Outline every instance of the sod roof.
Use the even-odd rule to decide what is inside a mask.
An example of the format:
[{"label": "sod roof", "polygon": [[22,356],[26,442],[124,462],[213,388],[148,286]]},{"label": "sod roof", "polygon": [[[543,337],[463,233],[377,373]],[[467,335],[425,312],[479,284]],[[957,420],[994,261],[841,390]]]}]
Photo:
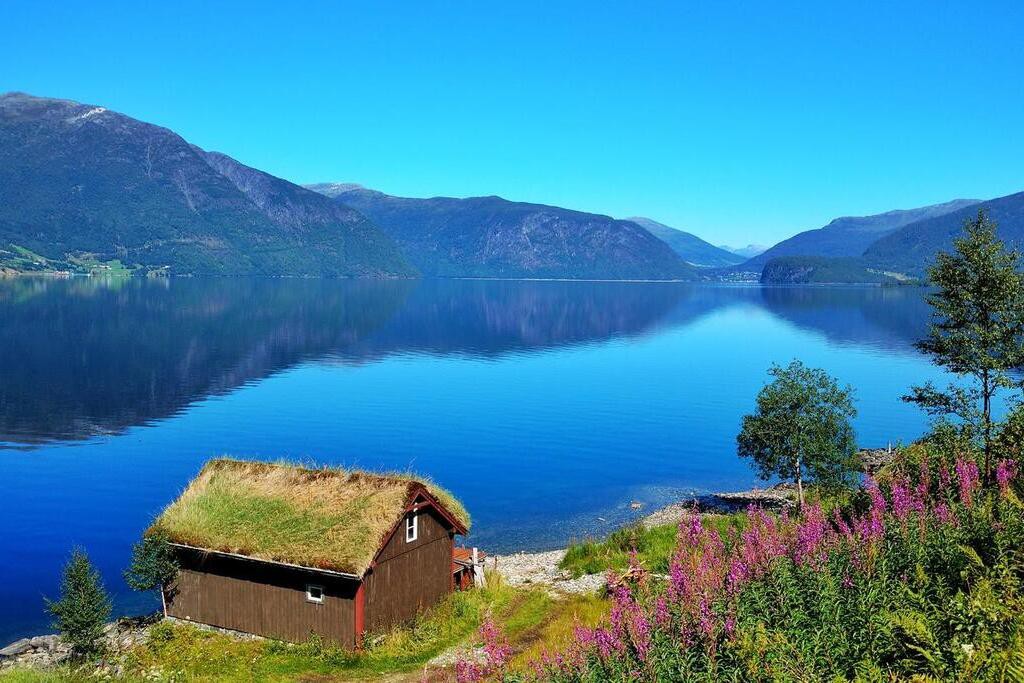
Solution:
[{"label": "sod roof", "polygon": [[171,542],[259,559],[362,575],[372,562],[387,535],[401,519],[415,492],[423,488],[436,499],[448,514],[468,530],[470,519],[460,502],[447,491],[429,482],[406,474],[379,474],[333,468],[312,469],[291,464],[255,462],[221,458],[209,461],[176,501],[166,508],[157,519],[150,532],[162,531]]}]

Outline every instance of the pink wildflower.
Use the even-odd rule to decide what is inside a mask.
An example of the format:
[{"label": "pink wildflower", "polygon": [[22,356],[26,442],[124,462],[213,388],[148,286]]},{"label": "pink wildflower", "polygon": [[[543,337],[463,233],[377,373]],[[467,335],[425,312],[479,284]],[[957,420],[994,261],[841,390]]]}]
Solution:
[{"label": "pink wildflower", "polygon": [[484,643],[483,648],[485,659],[483,663],[461,659],[456,662],[455,668],[457,683],[476,683],[504,669],[512,653],[512,649],[505,640],[500,631],[490,618],[486,618],[480,628],[479,633]]},{"label": "pink wildflower", "polygon": [[822,566],[827,555],[828,527],[820,504],[816,503],[806,508],[802,522],[797,526],[796,562],[818,568]]},{"label": "pink wildflower", "polygon": [[968,507],[972,507],[974,494],[980,486],[980,477],[977,464],[973,460],[957,459],[955,466],[959,487],[959,491],[961,502]]},{"label": "pink wildflower", "polygon": [[911,493],[906,481],[902,476],[893,480],[891,486],[892,512],[901,522],[905,522],[912,507]]},{"label": "pink wildflower", "polygon": [[1016,474],[1016,461],[1012,459],[1005,459],[998,462],[996,468],[996,477],[1001,495],[1005,497],[1009,492],[1010,483]]}]

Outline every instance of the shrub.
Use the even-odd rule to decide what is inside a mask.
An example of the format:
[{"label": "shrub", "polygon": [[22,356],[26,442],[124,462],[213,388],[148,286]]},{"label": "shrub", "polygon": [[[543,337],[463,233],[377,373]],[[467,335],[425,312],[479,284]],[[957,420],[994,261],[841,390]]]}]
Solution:
[{"label": "shrub", "polygon": [[172,581],[180,567],[173,550],[168,541],[166,534],[159,530],[151,534],[148,534],[140,541],[133,546],[131,566],[123,573],[126,583],[133,589],[139,591],[147,591],[161,589]]}]

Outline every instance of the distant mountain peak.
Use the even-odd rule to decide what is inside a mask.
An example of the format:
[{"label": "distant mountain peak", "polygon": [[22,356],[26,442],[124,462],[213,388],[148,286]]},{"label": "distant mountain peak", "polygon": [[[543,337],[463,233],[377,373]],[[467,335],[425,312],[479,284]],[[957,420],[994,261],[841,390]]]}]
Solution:
[{"label": "distant mountain peak", "polygon": [[349,191],[366,189],[361,184],[346,182],[328,182],[324,183],[303,184],[304,188],[326,196],[330,198],[334,198],[341,194]]},{"label": "distant mountain peak", "polygon": [[718,245],[719,248],[747,259],[751,258],[760,254],[770,248],[766,245],[751,243],[742,247],[734,247],[727,245]]},{"label": "distant mountain peak", "polygon": [[692,265],[700,267],[725,267],[742,262],[744,258],[715,246],[693,234],[659,222],[649,218],[636,216],[624,219],[640,226],[667,244],[684,260]]}]

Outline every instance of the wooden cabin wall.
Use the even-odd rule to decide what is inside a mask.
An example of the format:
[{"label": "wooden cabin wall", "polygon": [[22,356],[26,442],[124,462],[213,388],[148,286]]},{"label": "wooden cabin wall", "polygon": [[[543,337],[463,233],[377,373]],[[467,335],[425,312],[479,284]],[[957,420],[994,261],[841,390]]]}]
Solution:
[{"label": "wooden cabin wall", "polygon": [[[355,594],[359,582],[340,577],[182,549],[179,555],[181,569],[174,585],[169,588],[166,595],[168,615],[186,620],[293,642],[302,642],[315,634],[345,647],[355,647]],[[316,604],[306,600],[306,587],[308,583],[324,586],[324,603]]]},{"label": "wooden cabin wall", "polygon": [[365,625],[370,632],[377,632],[414,617],[422,610],[430,607],[452,590],[452,565],[453,533],[445,521],[432,508],[419,511],[419,527],[417,540],[410,543],[405,542],[405,519],[378,555],[377,563],[365,579]]}]

